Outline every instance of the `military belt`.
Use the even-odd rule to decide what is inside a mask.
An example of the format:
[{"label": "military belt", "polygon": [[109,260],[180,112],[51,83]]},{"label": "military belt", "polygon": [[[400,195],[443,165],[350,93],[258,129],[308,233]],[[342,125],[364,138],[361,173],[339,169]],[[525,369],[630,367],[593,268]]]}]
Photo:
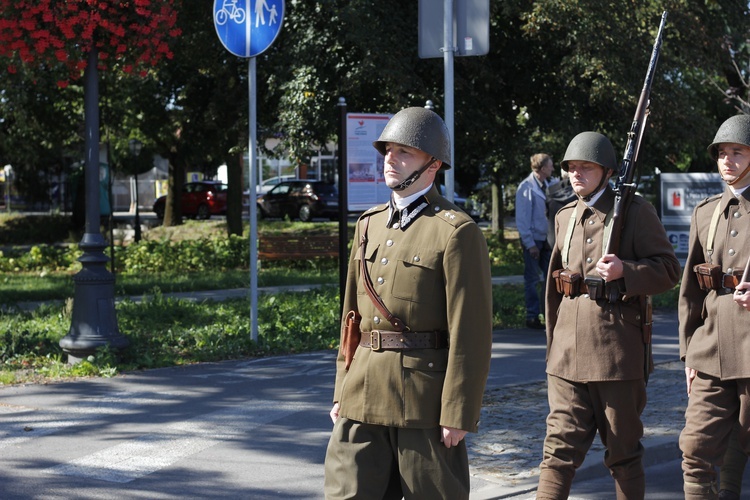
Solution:
[{"label": "military belt", "polygon": [[448,336],[447,332],[441,331],[431,331],[425,332],[405,331],[401,332],[378,330],[374,330],[370,332],[362,332],[362,336],[359,345],[365,348],[369,348],[374,351],[387,350],[430,349],[440,349],[448,347]]}]

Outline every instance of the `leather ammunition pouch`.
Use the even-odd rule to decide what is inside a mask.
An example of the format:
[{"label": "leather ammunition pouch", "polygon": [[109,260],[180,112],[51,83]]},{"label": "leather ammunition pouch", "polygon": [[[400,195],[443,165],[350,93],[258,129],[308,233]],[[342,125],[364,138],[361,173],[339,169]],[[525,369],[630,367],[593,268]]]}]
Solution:
[{"label": "leather ammunition pouch", "polygon": [[598,276],[587,276],[584,281],[586,285],[589,296],[592,300],[596,300],[601,299],[605,297],[605,283],[604,279]]},{"label": "leather ammunition pouch", "polygon": [[704,290],[717,290],[724,287],[723,282],[723,278],[724,276],[720,266],[706,263],[694,265],[693,270],[695,273],[701,289]]},{"label": "leather ammunition pouch", "polygon": [[582,281],[582,277],[580,273],[574,272],[566,268],[553,271],[552,277],[555,281],[557,292],[567,297],[576,297],[580,292]]},{"label": "leather ammunition pouch", "polygon": [[742,280],[743,275],[744,271],[741,269],[734,269],[731,273],[727,273],[723,275],[722,283],[723,287],[729,289],[734,290]]}]

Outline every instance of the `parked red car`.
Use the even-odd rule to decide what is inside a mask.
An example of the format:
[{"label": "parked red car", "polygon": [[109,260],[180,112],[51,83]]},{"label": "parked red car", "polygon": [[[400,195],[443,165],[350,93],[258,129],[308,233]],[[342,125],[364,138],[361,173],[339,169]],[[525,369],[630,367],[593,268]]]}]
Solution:
[{"label": "parked red car", "polygon": [[[207,219],[212,215],[225,215],[227,210],[227,184],[211,181],[187,182],[183,187],[181,202],[182,215],[188,217],[200,219]],[[166,196],[161,196],[154,202],[153,209],[158,218],[163,219],[165,210]]]}]

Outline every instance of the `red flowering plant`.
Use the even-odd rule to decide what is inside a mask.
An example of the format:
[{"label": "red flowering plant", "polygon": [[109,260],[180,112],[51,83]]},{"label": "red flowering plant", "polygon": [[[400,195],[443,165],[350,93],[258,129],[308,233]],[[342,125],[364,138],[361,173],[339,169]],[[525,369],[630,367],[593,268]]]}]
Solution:
[{"label": "red flowering plant", "polygon": [[88,55],[93,48],[98,51],[100,69],[117,66],[125,73],[136,73],[143,76],[163,58],[172,59],[172,53],[167,41],[180,35],[180,29],[176,27],[179,0],[0,0],[0,57],[8,59],[7,70],[14,74],[20,65],[30,68],[42,66],[48,68],[61,65],[67,69],[67,78],[57,82],[60,87],[66,87],[69,81],[79,79],[87,64]]}]

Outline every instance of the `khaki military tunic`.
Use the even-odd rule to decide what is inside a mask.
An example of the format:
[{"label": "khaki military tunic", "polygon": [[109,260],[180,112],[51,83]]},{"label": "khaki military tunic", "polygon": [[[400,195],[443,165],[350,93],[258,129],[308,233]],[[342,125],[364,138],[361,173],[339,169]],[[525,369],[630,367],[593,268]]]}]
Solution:
[{"label": "khaki military tunic", "polygon": [[[434,186],[425,196],[427,204],[406,221],[406,228],[400,223],[389,225],[388,204],[375,207],[361,216],[370,219],[367,232],[366,263],[375,290],[390,311],[413,331],[443,331],[448,333],[449,349],[373,350],[360,346],[348,371],[344,369],[344,357],[341,351],[338,356],[334,400],[340,403],[339,416],[370,424],[409,428],[452,427],[476,433],[484,389],[489,370],[492,340],[492,308],[490,264],[485,237],[469,216],[438,194]],[[366,293],[360,274],[360,250],[358,244],[364,226],[359,222],[355,233],[347,279],[343,311],[355,310],[361,314],[361,331],[395,330],[376,308]]]},{"label": "khaki military tunic", "polygon": [[[626,293],[626,301],[610,304],[605,300],[593,301],[587,294],[569,298],[557,292],[554,280],[549,278],[547,285],[547,373],[574,382],[633,380],[643,378],[646,353],[642,336],[642,312],[638,296],[662,293],[674,287],[680,276],[680,263],[653,206],[639,196],[635,196],[627,212],[619,249],[615,253],[623,261],[624,275],[621,279],[621,289]],[[565,240],[569,240],[568,268],[585,276],[597,276],[595,265],[602,255],[606,216],[614,204],[614,194],[608,187],[591,210],[580,200],[564,206],[556,216],[556,241],[550,264],[550,272],[563,268]],[[574,230],[570,237],[567,233],[569,221],[575,209],[576,215]]]},{"label": "khaki military tunic", "polygon": [[[680,338],[680,355],[686,366],[723,380],[750,378],[750,313],[735,303],[730,290],[716,290],[708,292],[700,289],[693,267],[697,264],[708,263],[718,264],[725,273],[738,269],[744,269],[750,255],[750,201],[747,197],[750,191],[745,190],[744,195],[737,200],[727,188],[723,194],[709,198],[694,209],[691,225],[688,254],[680,290],[679,326]],[[721,211],[713,243],[713,253],[711,257],[707,253],[709,229],[717,204]]]},{"label": "khaki military tunic", "polygon": [[[643,321],[640,296],[664,292],[676,284],[680,273],[680,265],[654,208],[639,196],[635,196],[626,214],[619,248],[614,252],[623,262],[623,277],[617,281],[625,299],[610,304],[606,299],[592,300],[586,292],[568,297],[557,291],[555,279],[547,279],[547,360],[549,412],[537,498],[565,498],[569,493],[575,471],[581,465],[597,431],[606,448],[605,463],[615,480],[617,498],[644,498],[645,482],[642,463],[643,447],[640,442],[643,429],[640,416],[646,402],[644,372],[651,367],[651,354],[645,347],[642,329]],[[566,268],[583,276],[597,276],[595,265],[603,255],[607,216],[614,204],[614,194],[608,187],[591,209],[579,200],[563,207],[556,216],[556,240],[551,259],[549,276],[556,270]]]},{"label": "khaki military tunic", "polygon": [[[733,301],[733,289],[701,290],[693,269],[696,264],[709,263],[719,265],[723,273],[746,268],[750,250],[748,244],[750,233],[750,202],[747,190],[737,199],[727,187],[723,194],[709,198],[695,208],[691,224],[688,255],[681,284],[679,315],[680,355],[687,367],[695,369],[698,373],[693,381],[686,412],[686,422],[679,441],[683,456],[683,468],[686,498],[703,498],[705,493],[715,486],[716,477],[715,466],[720,463],[729,444],[731,429],[735,428],[745,453],[750,453],[750,337],[750,313]],[[709,241],[709,233],[712,226],[716,228],[713,240]],[[719,216],[715,224],[713,220],[718,206]],[[713,252],[708,251],[713,243]]]}]

